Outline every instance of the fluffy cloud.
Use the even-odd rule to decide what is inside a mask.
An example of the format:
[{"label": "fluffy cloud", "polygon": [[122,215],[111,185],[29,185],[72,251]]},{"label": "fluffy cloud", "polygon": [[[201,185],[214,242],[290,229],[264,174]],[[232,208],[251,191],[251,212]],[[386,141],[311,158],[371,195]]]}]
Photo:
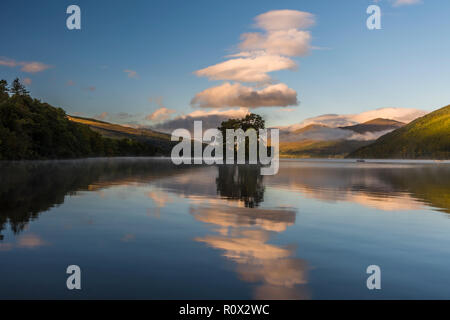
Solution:
[{"label": "fluffy cloud", "polygon": [[269,54],[275,54],[289,56],[301,56],[306,54],[309,52],[311,36],[310,32],[294,29],[287,30],[282,30],[272,31],[266,34],[256,33],[246,33],[241,36],[242,41],[239,47],[243,50],[263,50]]},{"label": "fluffy cloud", "polygon": [[39,62],[26,62],[16,61],[12,59],[2,58],[0,58],[0,66],[13,67],[22,66],[21,71],[29,73],[35,73],[43,71],[48,69],[52,67],[52,66]]},{"label": "fluffy cloud", "polygon": [[287,56],[301,56],[307,54],[309,50],[311,37],[310,32],[302,30],[314,25],[315,21],[314,15],[304,12],[293,10],[275,10],[260,15],[255,18],[256,23],[255,26],[264,30],[264,32],[260,32],[246,33],[241,36],[242,41],[240,45],[240,49],[245,51],[262,50],[268,54],[277,54]]},{"label": "fluffy cloud", "polygon": [[315,22],[315,16],[309,13],[293,10],[276,10],[267,12],[256,17],[254,26],[262,30],[258,32],[244,33],[241,37],[241,42],[239,46],[240,52],[227,56],[228,60],[194,72],[198,76],[206,77],[211,80],[219,80],[252,83],[266,86],[258,90],[247,87],[238,83],[234,84],[226,83],[200,92],[192,99],[191,106],[215,108],[234,107],[240,107],[253,108],[265,106],[282,107],[298,105],[297,94],[294,90],[290,89],[284,84],[275,84],[268,73],[284,70],[297,70],[297,64],[291,58],[307,54],[310,48],[311,33],[303,29],[311,27]]},{"label": "fluffy cloud", "polygon": [[266,74],[270,72],[289,69],[291,70],[295,70],[297,66],[295,62],[286,57],[274,55],[259,54],[251,57],[232,59],[194,72],[198,76],[202,76],[207,77],[212,80],[230,80],[244,82],[268,82],[271,78]]},{"label": "fluffy cloud", "polygon": [[255,108],[259,107],[280,106],[284,107],[289,106],[293,106],[298,104],[296,91],[287,87],[286,85],[281,83],[279,84],[271,85],[259,90],[244,86],[238,83],[233,84],[225,83],[224,84],[204,90],[196,95],[191,101],[191,105],[204,108],[217,108],[236,107]]},{"label": "fluffy cloud", "polygon": [[311,36],[309,31],[300,30],[314,25],[314,16],[310,13],[293,10],[275,10],[260,15],[255,18],[255,26],[264,30],[260,32],[245,33],[241,37],[242,41],[239,46],[242,51],[236,54],[229,56],[232,59],[194,72],[198,76],[205,76],[212,80],[228,80],[244,82],[268,82],[272,78],[266,73],[282,70],[295,70],[298,65],[288,57],[305,55],[309,51]]},{"label": "fluffy cloud", "polygon": [[23,83],[27,85],[31,85],[32,83],[32,79],[28,78],[24,78],[23,81]]},{"label": "fluffy cloud", "polygon": [[149,115],[147,115],[145,119],[151,121],[157,122],[162,121],[169,119],[172,114],[175,113],[175,110],[168,109],[168,108],[163,107],[158,109]]},{"label": "fluffy cloud", "polygon": [[421,0],[394,0],[393,5],[393,6],[397,7],[400,6],[411,5],[418,4],[422,2]]}]

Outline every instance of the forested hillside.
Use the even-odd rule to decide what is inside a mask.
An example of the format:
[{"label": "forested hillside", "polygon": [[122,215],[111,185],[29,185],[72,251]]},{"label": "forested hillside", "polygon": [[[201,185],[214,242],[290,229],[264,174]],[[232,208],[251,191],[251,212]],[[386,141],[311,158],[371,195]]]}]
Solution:
[{"label": "forested hillside", "polygon": [[105,156],[150,156],[162,153],[158,147],[132,139],[112,139],[102,137],[99,133],[92,130],[86,125],[69,121],[64,110],[32,98],[24,86],[16,79],[10,87],[5,80],[0,80],[0,159],[5,160],[38,159],[56,159]]}]

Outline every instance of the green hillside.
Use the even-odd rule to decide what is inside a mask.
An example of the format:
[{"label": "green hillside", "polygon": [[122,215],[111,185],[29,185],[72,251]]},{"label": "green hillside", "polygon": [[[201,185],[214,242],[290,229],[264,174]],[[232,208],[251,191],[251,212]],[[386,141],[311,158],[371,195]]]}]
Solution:
[{"label": "green hillside", "polygon": [[450,159],[450,105],[449,105],[417,119],[405,126],[382,136],[372,144],[361,148],[350,154],[348,158],[368,158],[413,159]]},{"label": "green hillside", "polygon": [[168,155],[170,152],[174,144],[171,140],[171,136],[168,134],[155,131],[150,129],[138,128],[134,128],[106,122],[94,119],[81,117],[71,116],[66,117],[71,121],[77,123],[89,126],[90,129],[102,135],[103,137],[113,139],[131,139],[157,147],[162,153]]},{"label": "green hillside", "polygon": [[92,130],[86,125],[70,121],[63,109],[54,107],[31,97],[17,78],[9,88],[5,80],[0,80],[0,159],[5,160],[40,159],[56,159],[105,156],[149,156],[161,154],[161,149],[157,146],[130,138],[114,139],[102,137],[99,133]]}]

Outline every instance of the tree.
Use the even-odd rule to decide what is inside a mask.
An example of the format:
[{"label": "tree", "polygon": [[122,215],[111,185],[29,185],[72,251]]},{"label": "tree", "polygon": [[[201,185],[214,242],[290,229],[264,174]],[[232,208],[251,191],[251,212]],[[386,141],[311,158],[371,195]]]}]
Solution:
[{"label": "tree", "polygon": [[13,82],[10,91],[13,95],[17,95],[24,96],[29,94],[24,85],[21,84],[19,78],[16,78]]},{"label": "tree", "polygon": [[[224,138],[224,147],[223,156],[226,157],[226,130],[229,129],[238,130],[236,129],[241,129],[245,132],[250,129],[254,129],[256,132],[258,142],[259,140],[259,129],[265,129],[265,120],[259,115],[251,113],[240,119],[231,119],[222,122],[220,127],[218,127],[218,130],[221,131],[222,135]],[[248,137],[245,141],[245,150],[246,160],[249,156],[249,140]],[[235,145],[235,154],[237,151],[237,146],[238,142]],[[259,151],[259,143],[257,147]]]},{"label": "tree", "polygon": [[265,122],[261,116],[256,114],[251,113],[240,119],[231,119],[222,122],[220,127],[218,128],[222,133],[225,138],[226,133],[226,129],[234,129],[232,130],[242,129],[245,133],[248,129],[253,128],[258,132],[259,129],[265,129]]},{"label": "tree", "polygon": [[[144,141],[129,139],[122,140],[105,138],[85,125],[70,121],[63,109],[53,107],[36,99],[32,99],[17,78],[12,85],[13,96],[8,96],[0,102],[0,160],[7,160],[74,158],[104,156],[153,156],[160,149]],[[5,81],[0,83],[3,88],[1,92],[5,92]]]},{"label": "tree", "polygon": [[9,97],[8,92],[9,92],[8,85],[7,81],[5,80],[0,80],[0,102],[7,99]]}]

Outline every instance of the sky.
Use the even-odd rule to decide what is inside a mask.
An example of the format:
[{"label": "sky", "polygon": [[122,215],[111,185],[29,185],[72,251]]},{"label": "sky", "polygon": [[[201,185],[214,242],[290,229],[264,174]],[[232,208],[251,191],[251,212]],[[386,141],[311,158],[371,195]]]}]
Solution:
[{"label": "sky", "polygon": [[[202,0],[188,1],[152,0],[114,1],[16,0],[2,3],[0,14],[0,77],[10,81],[18,77],[25,83],[33,96],[65,110],[68,114],[86,116],[129,125],[163,127],[165,122],[182,125],[182,119],[196,117],[211,117],[215,119],[253,112],[263,115],[269,126],[288,126],[322,114],[357,114],[380,108],[406,108],[430,111],[450,104],[450,40],[449,0],[439,0],[265,1],[220,1]],[[70,30],[66,27],[67,7],[74,4],[81,8],[81,30]],[[381,30],[369,30],[366,25],[368,6],[374,4],[381,8]]]}]

